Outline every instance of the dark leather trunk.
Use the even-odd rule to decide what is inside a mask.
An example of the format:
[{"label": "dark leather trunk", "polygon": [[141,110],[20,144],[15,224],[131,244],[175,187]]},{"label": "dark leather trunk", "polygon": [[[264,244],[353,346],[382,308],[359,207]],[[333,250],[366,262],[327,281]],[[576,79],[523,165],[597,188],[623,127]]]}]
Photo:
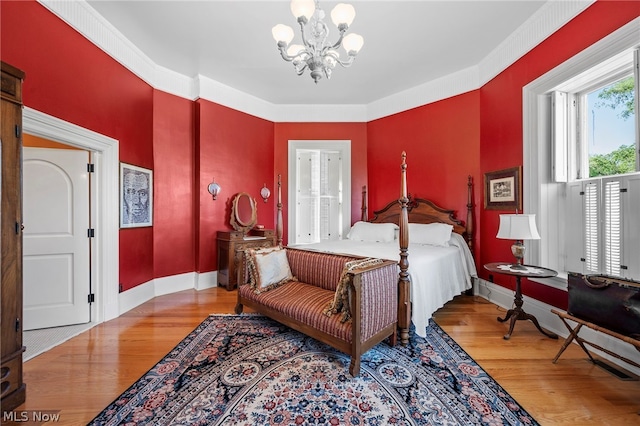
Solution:
[{"label": "dark leather trunk", "polygon": [[570,272],[568,282],[569,299],[568,308],[569,314],[616,332],[636,339],[640,338],[640,282],[617,277],[602,275],[584,275]]}]

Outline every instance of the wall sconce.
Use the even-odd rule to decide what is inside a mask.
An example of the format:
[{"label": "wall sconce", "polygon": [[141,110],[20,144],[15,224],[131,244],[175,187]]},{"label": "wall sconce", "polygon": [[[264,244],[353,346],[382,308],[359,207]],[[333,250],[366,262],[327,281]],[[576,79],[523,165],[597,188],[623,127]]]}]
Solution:
[{"label": "wall sconce", "polygon": [[215,179],[212,179],[212,181],[208,186],[208,191],[212,196],[213,200],[216,200],[218,195],[221,191],[221,189],[220,185],[215,182]]},{"label": "wall sconce", "polygon": [[265,183],[263,188],[260,190],[260,194],[264,201],[266,203],[271,194],[269,189],[266,187],[266,183]]}]

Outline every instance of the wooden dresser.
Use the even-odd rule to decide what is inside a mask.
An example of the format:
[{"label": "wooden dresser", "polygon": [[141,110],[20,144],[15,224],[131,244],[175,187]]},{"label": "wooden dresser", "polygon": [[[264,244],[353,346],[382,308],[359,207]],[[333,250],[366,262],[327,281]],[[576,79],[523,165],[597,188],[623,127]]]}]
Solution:
[{"label": "wooden dresser", "polygon": [[22,272],[22,206],[21,185],[22,167],[21,163],[22,143],[22,81],[25,73],[3,62],[1,66],[1,159],[2,163],[1,216],[1,318],[1,403],[3,412],[12,410],[25,401],[26,389],[22,376],[23,358],[23,295]]},{"label": "wooden dresser", "polygon": [[252,248],[262,248],[276,246],[276,239],[274,230],[252,230],[246,235],[241,231],[228,230],[230,231],[217,231],[217,261],[218,269],[217,276],[218,286],[224,287],[228,290],[234,290],[237,286],[237,268],[241,263],[241,257],[244,250]]}]

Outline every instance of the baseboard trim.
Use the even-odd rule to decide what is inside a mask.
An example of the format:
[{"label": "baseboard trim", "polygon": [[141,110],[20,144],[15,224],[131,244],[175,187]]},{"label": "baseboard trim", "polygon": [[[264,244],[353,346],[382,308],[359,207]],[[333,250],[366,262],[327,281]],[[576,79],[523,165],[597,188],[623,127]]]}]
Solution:
[{"label": "baseboard trim", "polygon": [[212,272],[200,273],[193,272],[158,278],[141,284],[118,295],[119,316],[152,299],[156,297],[190,289],[194,289],[199,291],[217,286],[217,270]]}]

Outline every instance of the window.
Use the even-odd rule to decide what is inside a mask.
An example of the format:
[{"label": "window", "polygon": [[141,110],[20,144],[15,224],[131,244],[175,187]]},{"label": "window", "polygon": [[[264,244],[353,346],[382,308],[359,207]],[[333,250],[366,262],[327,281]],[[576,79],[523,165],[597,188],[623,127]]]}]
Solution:
[{"label": "window", "polygon": [[[595,91],[634,72],[634,50],[639,47],[637,34],[640,27],[640,18],[637,18],[547,72],[523,87],[523,205],[525,213],[535,213],[541,239],[528,241],[525,263],[548,267],[559,272],[556,278],[535,280],[559,289],[567,290],[567,272],[586,272],[586,257],[585,198],[580,193],[589,190],[598,197],[602,196],[601,188],[603,180],[612,179],[620,180],[620,202],[620,264],[628,267],[619,271],[622,276],[640,280],[640,220],[637,220],[640,209],[640,173],[636,172],[595,178],[577,177],[578,156],[578,142],[569,143],[570,131],[577,132],[576,116],[572,112],[568,101],[563,103],[567,119],[562,119],[567,131],[557,126],[558,114],[552,103],[553,93],[561,92],[567,96],[578,91]],[[603,225],[604,211],[591,208],[591,228],[597,230],[597,234],[589,233],[591,254],[597,254],[597,266],[602,265],[604,254]],[[611,74],[602,73],[604,65],[609,65]],[[594,189],[584,187],[591,178]],[[595,87],[587,82],[599,80]],[[638,77],[634,74],[637,87]],[[638,92],[634,95],[637,103]]]},{"label": "window", "polygon": [[638,144],[636,140],[637,116],[636,107],[637,78],[634,74],[634,50],[627,50],[604,62],[564,82],[551,92],[552,116],[553,167],[555,180],[562,182],[572,180],[629,173],[638,171]]},{"label": "window", "polygon": [[625,230],[633,227],[640,209],[640,193],[635,190],[635,181],[640,180],[637,137],[638,119],[636,112],[638,87],[638,53],[630,49],[581,73],[562,83],[550,93],[552,122],[551,126],[554,180],[567,186],[565,199],[566,225],[564,233],[566,260],[566,271],[640,278],[637,265],[640,260],[640,247],[637,240]]},{"label": "window", "polygon": [[584,104],[583,119],[587,127],[583,144],[586,145],[585,154],[589,172],[588,177],[615,175],[637,171],[636,146],[634,125],[635,121],[635,79],[632,72],[622,78],[593,91],[589,91],[581,95]]}]

